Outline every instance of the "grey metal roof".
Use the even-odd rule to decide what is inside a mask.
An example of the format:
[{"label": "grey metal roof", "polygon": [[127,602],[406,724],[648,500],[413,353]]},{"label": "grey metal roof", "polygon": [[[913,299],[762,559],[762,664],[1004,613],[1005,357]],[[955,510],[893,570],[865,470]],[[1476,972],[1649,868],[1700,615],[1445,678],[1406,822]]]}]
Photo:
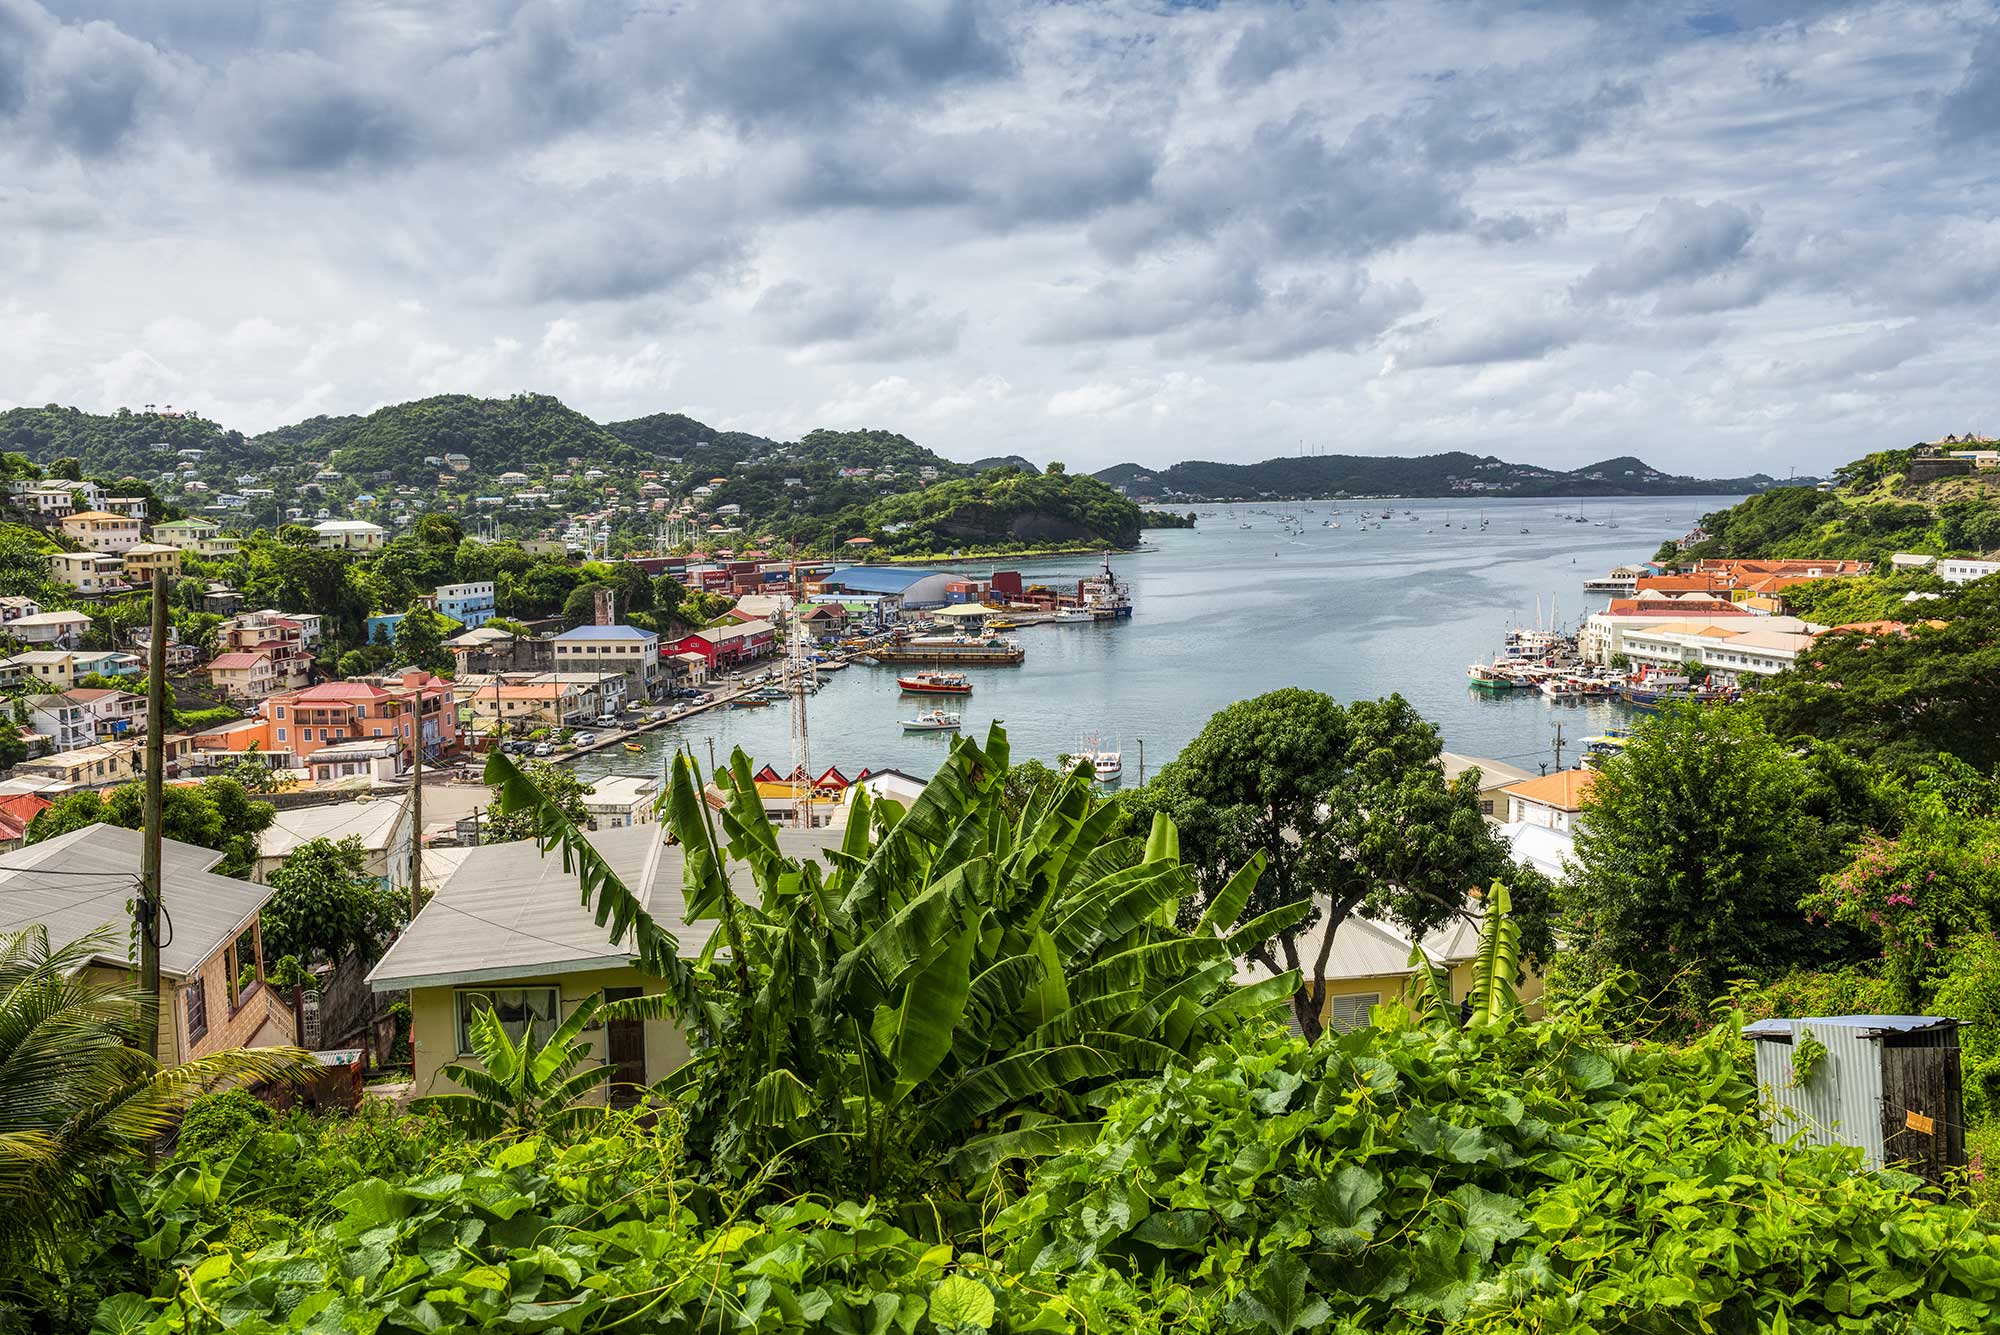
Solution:
[{"label": "grey metal roof", "polygon": [[[302,844],[318,837],[338,842],[349,836],[358,836],[365,850],[378,851],[389,848],[391,835],[404,816],[409,800],[406,795],[280,809],[260,838],[259,860],[284,857]],[[315,755],[322,755],[335,748],[327,747]]]},{"label": "grey metal roof", "polygon": [[1929,1016],[1851,1015],[1836,1017],[1767,1018],[1744,1027],[1743,1034],[1753,1039],[1792,1039],[1795,1025],[1849,1028],[1861,1031],[1860,1037],[1876,1037],[1891,1033],[1914,1033],[1942,1027],[1958,1027],[1966,1022],[1956,1018]]},{"label": "grey metal roof", "polygon": [[[0,855],[0,931],[13,931],[37,922],[47,927],[51,946],[65,944],[107,925],[118,929],[125,941],[131,921],[125,904],[136,895],[143,848],[139,831],[96,824]],[[254,917],[272,891],[265,887],[211,873],[221,852],[163,839],[163,897],[172,932],[160,951],[162,971],[183,978],[231,939]],[[105,956],[110,963],[126,962],[123,947]]]},{"label": "grey metal roof", "polygon": [[[613,967],[632,960],[631,951],[609,944],[607,929],[596,924],[592,911],[582,906],[577,876],[564,868],[560,854],[541,855],[530,841],[518,841],[472,848],[367,978],[376,991],[504,980],[515,977]],[[711,923],[684,924],[682,847],[666,843],[667,826],[649,824],[594,831],[586,837],[624,883],[640,895],[653,919],[677,937],[684,957],[700,953],[714,927]],[[843,830],[823,827],[805,831],[781,828],[776,832],[780,849],[793,857],[808,857],[839,843]],[[731,874],[739,894],[755,894],[746,869],[732,863]],[[650,859],[653,869],[649,885],[640,885]]]}]

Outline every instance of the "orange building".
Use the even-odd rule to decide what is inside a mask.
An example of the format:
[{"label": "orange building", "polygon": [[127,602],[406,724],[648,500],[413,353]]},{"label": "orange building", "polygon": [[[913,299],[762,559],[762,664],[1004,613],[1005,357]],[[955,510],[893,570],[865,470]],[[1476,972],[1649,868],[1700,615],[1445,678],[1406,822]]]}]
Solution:
[{"label": "orange building", "polygon": [[323,746],[376,739],[410,739],[415,723],[417,701],[421,700],[422,733],[426,755],[454,752],[458,747],[457,714],[451,682],[421,671],[406,671],[398,684],[383,686],[353,681],[326,682],[300,690],[277,693],[261,702],[257,718],[198,735],[196,745],[203,750],[247,751],[253,744],[264,754],[289,754],[300,765]]}]

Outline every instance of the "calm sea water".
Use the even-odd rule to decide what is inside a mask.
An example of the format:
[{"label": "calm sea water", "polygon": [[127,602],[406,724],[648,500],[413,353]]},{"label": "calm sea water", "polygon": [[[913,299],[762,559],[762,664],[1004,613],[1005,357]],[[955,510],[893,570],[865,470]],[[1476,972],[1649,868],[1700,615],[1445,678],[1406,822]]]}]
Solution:
[{"label": "calm sea water", "polygon": [[[1148,533],[1150,550],[1114,557],[1114,569],[1132,589],[1135,617],[1109,625],[1038,625],[1013,632],[1028,652],[1019,667],[969,669],[976,691],[945,706],[964,713],[966,732],[982,737],[990,720],[1005,720],[1014,757],[1053,760],[1092,732],[1124,751],[1125,783],[1137,782],[1141,741],[1148,775],[1175,756],[1214,712],[1232,702],[1284,686],[1308,687],[1347,701],[1399,692],[1441,729],[1446,749],[1534,767],[1553,758],[1554,726],[1560,721],[1571,744],[1623,720],[1623,707],[1612,703],[1557,704],[1526,692],[1492,699],[1467,688],[1465,666],[1497,652],[1506,628],[1555,613],[1567,624],[1604,606],[1604,597],[1586,598],[1580,584],[1620,563],[1641,559],[1735,497],[1587,500],[1584,511],[1607,526],[1560,521],[1577,503],[1513,500],[1472,507],[1427,501],[1376,504],[1366,513],[1394,512],[1379,530],[1358,528],[1365,507],[1351,503],[1221,505],[1195,529]],[[903,734],[898,722],[931,703],[901,696],[893,669],[857,663],[830,677],[809,703],[812,768],[896,767],[927,778],[948,749],[948,734]],[[758,710],[712,711],[647,736],[644,755],[614,749],[578,761],[581,774],[660,773],[667,752],[686,744],[705,762],[711,740],[720,759],[736,746],[783,771],[792,765],[788,710],[781,704]],[[1095,561],[1069,558],[1014,564],[1030,582],[1065,583],[1091,572]],[[1281,533],[1276,513],[1294,514],[1307,528],[1297,539]]]}]

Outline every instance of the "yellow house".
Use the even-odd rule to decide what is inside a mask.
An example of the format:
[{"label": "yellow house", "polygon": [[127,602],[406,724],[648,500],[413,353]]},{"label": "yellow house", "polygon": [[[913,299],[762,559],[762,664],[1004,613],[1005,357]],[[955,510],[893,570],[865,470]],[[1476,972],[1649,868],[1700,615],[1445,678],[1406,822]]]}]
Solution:
[{"label": "yellow house", "polygon": [[[580,901],[576,875],[564,869],[560,853],[543,857],[529,841],[471,848],[440,880],[431,899],[367,977],[374,990],[410,993],[415,1096],[460,1092],[441,1069],[449,1063],[473,1060],[469,1038],[471,1020],[478,1009],[491,1008],[516,1041],[531,1024],[544,1037],[585,998],[602,991],[610,999],[664,990],[663,982],[639,972],[627,944],[615,946]],[[682,849],[668,843],[665,825],[649,824],[597,830],[586,837],[630,889],[640,895],[650,915],[678,938],[684,959],[699,955],[714,924],[684,924]],[[669,1074],[690,1055],[685,1035],[668,1021],[614,1021],[585,1032],[594,1061],[615,1066],[610,1097],[614,1104],[633,1102],[639,1090]],[[841,830],[776,831],[781,850],[804,857],[838,845]]]},{"label": "yellow house", "polygon": [[61,531],[82,549],[102,552],[121,553],[140,542],[142,537],[142,520],[97,509],[73,514],[61,520]]},{"label": "yellow house", "polygon": [[123,591],[127,587],[124,578],[125,564],[118,555],[106,552],[84,551],[80,552],[51,552],[48,559],[52,578],[79,592],[89,594]]},{"label": "yellow house", "polygon": [[[1374,1006],[1388,1004],[1411,1005],[1416,972],[1409,962],[1413,940],[1404,928],[1355,913],[1341,923],[1322,971],[1326,984],[1326,999],[1320,1015],[1327,1029],[1345,1033],[1366,1026]],[[1479,942],[1480,908],[1477,898],[1468,902],[1467,915],[1423,937],[1424,952],[1432,965],[1447,970],[1451,1000],[1462,1003],[1471,993]],[[1297,941],[1302,969],[1311,977],[1323,941],[1322,924],[1305,930]],[[1516,988],[1531,1017],[1540,1015],[1544,980],[1531,970]],[[1270,977],[1270,971],[1248,960],[1238,966],[1237,982],[1248,984]]]},{"label": "yellow house", "polygon": [[[163,896],[171,912],[173,931],[160,949],[164,1004],[160,1016],[160,1054],[168,1065],[232,1048],[277,1046],[296,1042],[296,1022],[288,1001],[264,983],[258,914],[271,892],[268,888],[212,873],[222,853],[172,840],[162,840]],[[110,895],[80,891],[93,875],[112,888],[135,878],[141,859],[141,833],[100,823],[0,854],[0,895],[14,924],[43,924],[54,947],[108,926],[119,934],[85,972],[99,979],[124,978],[131,972],[126,950],[131,923],[125,915],[126,891]]]},{"label": "yellow house", "polygon": [[123,557],[125,574],[130,580],[149,583],[155,570],[164,570],[170,577],[180,571],[183,554],[182,549],[171,545],[156,543],[140,543],[124,550]]},{"label": "yellow house", "polygon": [[143,768],[143,750],[137,742],[104,742],[20,762],[13,771],[17,776],[48,779],[59,785],[80,788],[97,788],[119,785],[139,777]]}]

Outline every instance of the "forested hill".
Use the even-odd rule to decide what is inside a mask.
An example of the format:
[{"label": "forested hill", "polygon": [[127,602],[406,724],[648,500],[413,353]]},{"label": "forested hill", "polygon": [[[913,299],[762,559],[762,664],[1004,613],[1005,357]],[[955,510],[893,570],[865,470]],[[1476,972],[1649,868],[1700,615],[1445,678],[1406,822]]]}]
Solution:
[{"label": "forested hill", "polygon": [[1981,555],[2000,551],[2000,470],[1978,470],[1955,476],[1913,480],[1911,467],[1919,455],[1914,449],[1874,452],[1837,470],[1834,488],[1779,487],[1703,517],[1702,527],[1709,536],[1682,554],[1694,557],[1825,557],[1885,561],[1897,552],[1937,555]]},{"label": "forested hill", "polygon": [[1622,456],[1567,471],[1506,462],[1493,456],[1449,452],[1417,457],[1326,455],[1278,458],[1252,464],[1187,461],[1160,470],[1129,462],[1098,471],[1094,476],[1140,500],[1219,500],[1329,496],[1337,494],[1384,496],[1423,496],[1724,495],[1760,492],[1779,483],[1765,474],[1726,479],[1703,479],[1666,474],[1631,456]]}]

